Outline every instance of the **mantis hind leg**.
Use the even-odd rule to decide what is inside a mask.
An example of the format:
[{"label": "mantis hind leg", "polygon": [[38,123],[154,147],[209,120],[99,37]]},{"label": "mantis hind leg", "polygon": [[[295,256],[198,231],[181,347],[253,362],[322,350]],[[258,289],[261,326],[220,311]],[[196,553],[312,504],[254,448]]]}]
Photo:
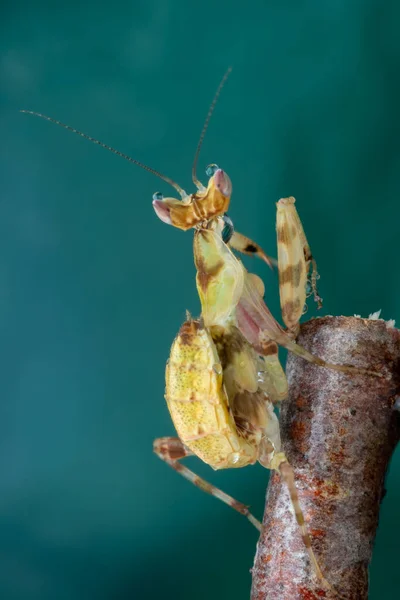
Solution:
[{"label": "mantis hind leg", "polygon": [[350,365],[341,365],[330,363],[310,353],[304,348],[289,338],[282,343],[282,344],[286,349],[299,356],[311,363],[340,372],[347,373],[352,373],[356,375],[369,375],[377,377],[383,377],[383,374],[372,370]]},{"label": "mantis hind leg", "polygon": [[283,452],[273,452],[268,455],[268,444],[266,444],[266,451],[261,462],[266,468],[276,470],[287,487],[297,523],[301,532],[302,540],[306,550],[314,572],[319,583],[324,589],[336,592],[325,578],[322,572],[317,559],[312,548],[310,535],[305,521],[304,514],[301,507],[295,482],[294,471]]},{"label": "mantis hind leg", "polygon": [[301,508],[298,496],[293,468],[287,461],[283,454],[284,459],[279,465],[277,469],[282,479],[285,483],[287,487],[295,514],[296,520],[301,531],[302,539],[317,579],[320,585],[325,589],[333,593],[338,600],[345,600],[326,579],[323,574],[320,567],[311,545],[311,538],[305,521],[303,512]]},{"label": "mantis hind leg", "polygon": [[154,440],[153,449],[157,456],[185,478],[200,489],[217,498],[244,516],[256,527],[258,531],[262,531],[262,524],[250,513],[249,508],[224,492],[197,475],[179,462],[183,458],[194,455],[191,451],[186,448],[179,438],[175,437],[164,437]]},{"label": "mantis hind leg", "polygon": [[288,489],[292,505],[295,513],[295,517],[301,531],[302,539],[317,578],[324,587],[331,588],[330,584],[326,580],[323,575],[316,557],[312,549],[310,536],[300,504],[297,489],[295,484],[294,473],[292,468],[287,461],[281,463],[278,468],[280,474]]}]

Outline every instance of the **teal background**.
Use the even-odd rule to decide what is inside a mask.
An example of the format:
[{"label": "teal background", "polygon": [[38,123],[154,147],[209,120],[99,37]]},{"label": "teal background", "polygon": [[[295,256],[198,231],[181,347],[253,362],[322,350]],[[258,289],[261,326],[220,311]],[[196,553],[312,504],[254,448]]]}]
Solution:
[{"label": "teal background", "polygon": [[[164,401],[164,367],[171,343],[188,308],[198,313],[191,246],[192,236],[162,224],[152,211],[151,196],[157,189],[170,194],[168,187],[151,175],[53,125],[17,112],[21,108],[39,111],[69,123],[169,175],[190,191],[191,163],[205,114],[220,79],[229,64],[234,69],[219,101],[203,147],[199,172],[215,161],[231,175],[234,189],[230,214],[238,228],[275,255],[275,202],[282,196],[294,195],[321,272],[320,288],[326,314],[368,314],[381,308],[383,317],[400,319],[398,257],[400,168],[399,3],[378,0],[211,2],[178,1],[3,2],[0,17],[1,138],[0,259],[1,394],[0,417],[0,599],[5,600],[80,600],[249,598],[251,568],[257,536],[246,520],[188,484],[152,454],[153,437],[174,434]],[[371,600],[399,597],[400,469],[398,453],[388,480],[371,572]],[[260,466],[218,474],[191,458],[189,465],[261,514],[268,474]],[[276,316],[279,312],[277,280],[261,262],[246,261],[267,283],[267,301]]]}]

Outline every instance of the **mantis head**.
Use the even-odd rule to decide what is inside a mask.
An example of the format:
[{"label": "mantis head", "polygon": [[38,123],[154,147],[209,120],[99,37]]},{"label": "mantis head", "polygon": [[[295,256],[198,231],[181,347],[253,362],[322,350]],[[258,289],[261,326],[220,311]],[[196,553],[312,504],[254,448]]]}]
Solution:
[{"label": "mantis head", "polygon": [[228,175],[215,164],[207,166],[206,174],[210,177],[206,188],[200,183],[197,192],[187,196],[183,191],[181,200],[173,198],[165,198],[158,192],[153,195],[153,207],[158,217],[164,222],[180,229],[187,230],[213,218],[224,214],[227,210],[229,206],[232,189],[232,184]]}]

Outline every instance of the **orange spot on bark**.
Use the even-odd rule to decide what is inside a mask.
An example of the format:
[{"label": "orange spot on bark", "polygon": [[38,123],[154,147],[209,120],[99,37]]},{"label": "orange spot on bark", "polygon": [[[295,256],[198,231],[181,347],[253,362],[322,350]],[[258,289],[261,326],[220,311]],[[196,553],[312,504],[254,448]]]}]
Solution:
[{"label": "orange spot on bark", "polygon": [[336,465],[342,465],[345,459],[345,453],[343,448],[340,448],[338,451],[330,453],[330,461]]},{"label": "orange spot on bark", "polygon": [[304,600],[318,600],[318,598],[325,598],[327,593],[323,590],[319,590],[315,592],[315,593],[308,589],[304,587],[300,587],[299,590],[300,595],[301,593],[301,599]]},{"label": "orange spot on bark", "polygon": [[298,408],[302,408],[306,406],[307,404],[307,402],[305,398],[301,396],[298,396],[297,400],[296,398],[296,405]]},{"label": "orange spot on bark", "polygon": [[292,425],[291,430],[292,435],[294,439],[303,438],[305,433],[306,428],[304,424],[300,422],[295,421]]},{"label": "orange spot on bark", "polygon": [[309,476],[306,474],[300,473],[296,473],[296,480],[305,482],[304,481],[308,484],[309,482]]},{"label": "orange spot on bark", "polygon": [[318,600],[317,596],[312,592],[303,587],[301,587],[300,589],[299,587],[299,592],[301,595],[301,599],[304,600]]},{"label": "orange spot on bark", "polygon": [[308,437],[307,426],[302,422],[298,421],[294,421],[291,426],[290,431],[292,439],[296,441],[298,449],[302,452],[306,453],[308,449]]},{"label": "orange spot on bark", "polygon": [[310,532],[312,537],[314,538],[321,539],[325,537],[326,536],[326,532],[321,529],[311,529]]},{"label": "orange spot on bark", "polygon": [[266,563],[270,562],[272,559],[272,554],[268,554],[264,556],[263,555],[262,560],[265,564]]},{"label": "orange spot on bark", "polygon": [[331,483],[326,486],[327,490],[327,495],[332,495],[330,496],[336,497],[339,493],[339,486],[335,483]]}]

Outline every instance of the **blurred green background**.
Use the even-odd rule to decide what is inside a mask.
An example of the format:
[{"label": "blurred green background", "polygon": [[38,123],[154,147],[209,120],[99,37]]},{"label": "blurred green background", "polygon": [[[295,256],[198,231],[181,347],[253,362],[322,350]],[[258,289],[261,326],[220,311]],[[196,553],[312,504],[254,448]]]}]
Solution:
[{"label": "blurred green background", "polygon": [[[39,111],[69,123],[169,175],[190,191],[192,157],[209,103],[227,66],[234,69],[217,106],[200,158],[200,173],[209,162],[216,162],[230,174],[234,188],[230,215],[243,232],[257,240],[271,254],[275,254],[275,201],[293,193],[321,272],[320,291],[325,300],[324,314],[368,314],[381,308],[383,318],[399,318],[400,275],[398,268],[400,134],[399,35],[400,4],[393,1],[257,1],[241,3],[181,0],[53,3],[40,0],[1,4],[0,321],[1,328],[0,511],[0,599],[5,600],[77,600],[249,598],[250,570],[258,536],[246,520],[185,482],[152,454],[152,438],[174,433],[164,401],[164,366],[186,308],[198,313],[191,245],[192,234],[172,229],[157,219],[150,204],[153,191],[172,192],[153,176],[49,123],[17,112],[21,108]],[[371,600],[399,597],[400,469],[398,453],[388,479],[371,572]],[[191,458],[188,464],[261,515],[268,474],[260,466],[218,474]],[[267,282],[267,303],[279,315],[277,279],[262,263],[247,261]]]}]

